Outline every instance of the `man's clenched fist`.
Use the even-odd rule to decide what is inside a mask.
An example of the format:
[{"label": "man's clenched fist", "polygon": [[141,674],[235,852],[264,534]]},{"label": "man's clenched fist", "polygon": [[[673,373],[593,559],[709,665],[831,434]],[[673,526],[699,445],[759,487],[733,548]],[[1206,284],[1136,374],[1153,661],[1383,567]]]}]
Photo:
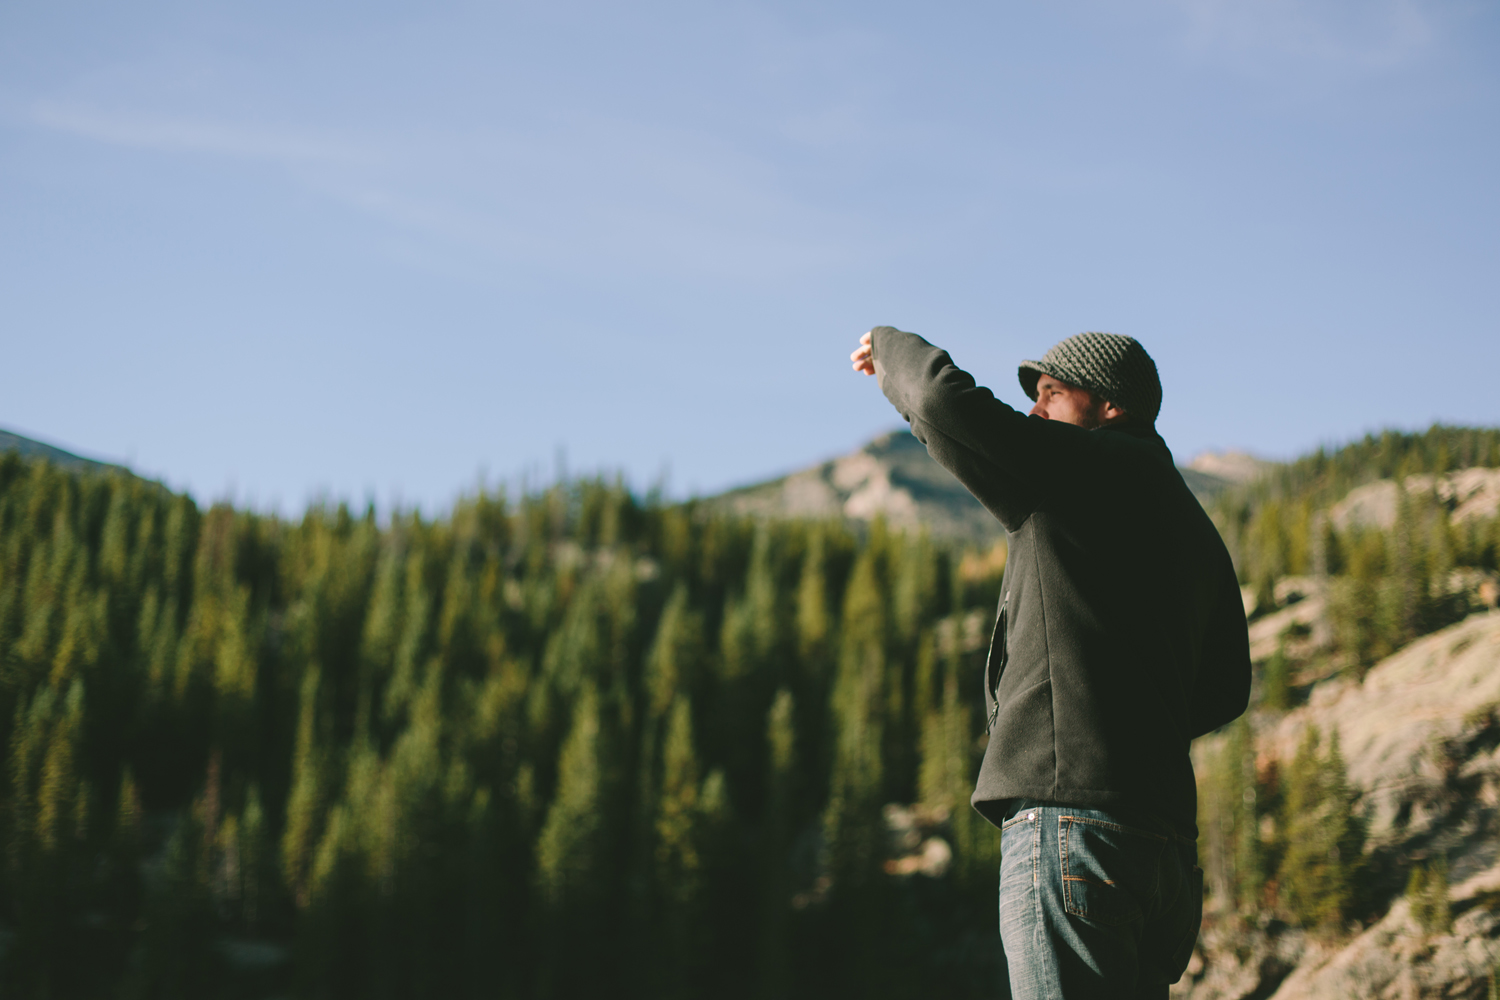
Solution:
[{"label": "man's clenched fist", "polygon": [[874,375],[875,371],[872,357],[871,334],[867,332],[860,337],[860,346],[850,355],[853,366],[853,370],[868,375]]}]

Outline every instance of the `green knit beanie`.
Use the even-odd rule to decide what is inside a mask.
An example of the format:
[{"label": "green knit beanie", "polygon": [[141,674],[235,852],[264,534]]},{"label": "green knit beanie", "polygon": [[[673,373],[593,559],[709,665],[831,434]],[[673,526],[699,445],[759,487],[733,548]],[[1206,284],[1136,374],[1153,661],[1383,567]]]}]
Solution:
[{"label": "green knit beanie", "polygon": [[1085,332],[1065,339],[1048,350],[1039,361],[1022,361],[1018,374],[1023,389],[1034,402],[1037,398],[1037,386],[1040,376],[1044,374],[1071,385],[1083,388],[1124,410],[1129,417],[1149,425],[1153,424],[1160,410],[1162,391],[1156,366],[1143,347],[1132,337],[1108,333]]}]

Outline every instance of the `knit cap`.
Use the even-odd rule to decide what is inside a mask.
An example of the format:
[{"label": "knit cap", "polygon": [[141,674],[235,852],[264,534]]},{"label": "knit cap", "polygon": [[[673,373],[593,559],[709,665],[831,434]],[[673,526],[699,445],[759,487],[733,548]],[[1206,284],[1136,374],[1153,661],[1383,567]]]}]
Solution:
[{"label": "knit cap", "polygon": [[1071,385],[1083,388],[1123,409],[1130,417],[1149,425],[1153,424],[1160,410],[1162,391],[1156,366],[1143,347],[1132,337],[1110,333],[1086,332],[1065,339],[1048,350],[1039,361],[1022,361],[1018,374],[1023,389],[1034,402],[1037,398],[1037,386],[1040,376],[1044,374]]}]

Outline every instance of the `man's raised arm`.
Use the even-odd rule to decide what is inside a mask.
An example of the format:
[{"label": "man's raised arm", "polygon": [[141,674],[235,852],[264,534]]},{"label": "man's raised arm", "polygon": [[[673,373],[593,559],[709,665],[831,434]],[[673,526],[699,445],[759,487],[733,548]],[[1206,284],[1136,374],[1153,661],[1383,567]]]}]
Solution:
[{"label": "man's raised arm", "polygon": [[882,391],[912,427],[913,434],[926,445],[932,457],[951,472],[1011,530],[1025,517],[1044,493],[1067,487],[1079,468],[1076,457],[1090,446],[1088,432],[1063,422],[1029,418],[1002,402],[953,363],[948,353],[913,334],[882,325],[865,334],[851,359],[855,371],[877,375]]}]

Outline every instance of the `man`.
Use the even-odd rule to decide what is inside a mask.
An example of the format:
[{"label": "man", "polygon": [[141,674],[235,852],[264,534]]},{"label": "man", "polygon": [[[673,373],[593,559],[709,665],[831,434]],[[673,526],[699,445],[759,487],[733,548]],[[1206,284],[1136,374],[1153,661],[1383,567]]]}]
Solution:
[{"label": "man", "polygon": [[922,337],[881,326],[864,335],[851,358],[856,371],[878,375],[882,390],[928,449],[1007,529],[1008,557],[984,680],[989,738],[972,803],[1001,832],[1000,928],[1013,998],[1164,998],[1187,964],[1201,921],[1202,873],[1196,866],[1196,796],[1189,741],[1232,720],[1247,708],[1250,674],[1247,631],[1238,584],[1222,539],[1183,481],[1154,425],[1162,399],[1155,363],[1133,338],[1096,332],[1070,337],[1018,370],[1023,389],[1035,402],[1028,417],[1005,405]]}]

